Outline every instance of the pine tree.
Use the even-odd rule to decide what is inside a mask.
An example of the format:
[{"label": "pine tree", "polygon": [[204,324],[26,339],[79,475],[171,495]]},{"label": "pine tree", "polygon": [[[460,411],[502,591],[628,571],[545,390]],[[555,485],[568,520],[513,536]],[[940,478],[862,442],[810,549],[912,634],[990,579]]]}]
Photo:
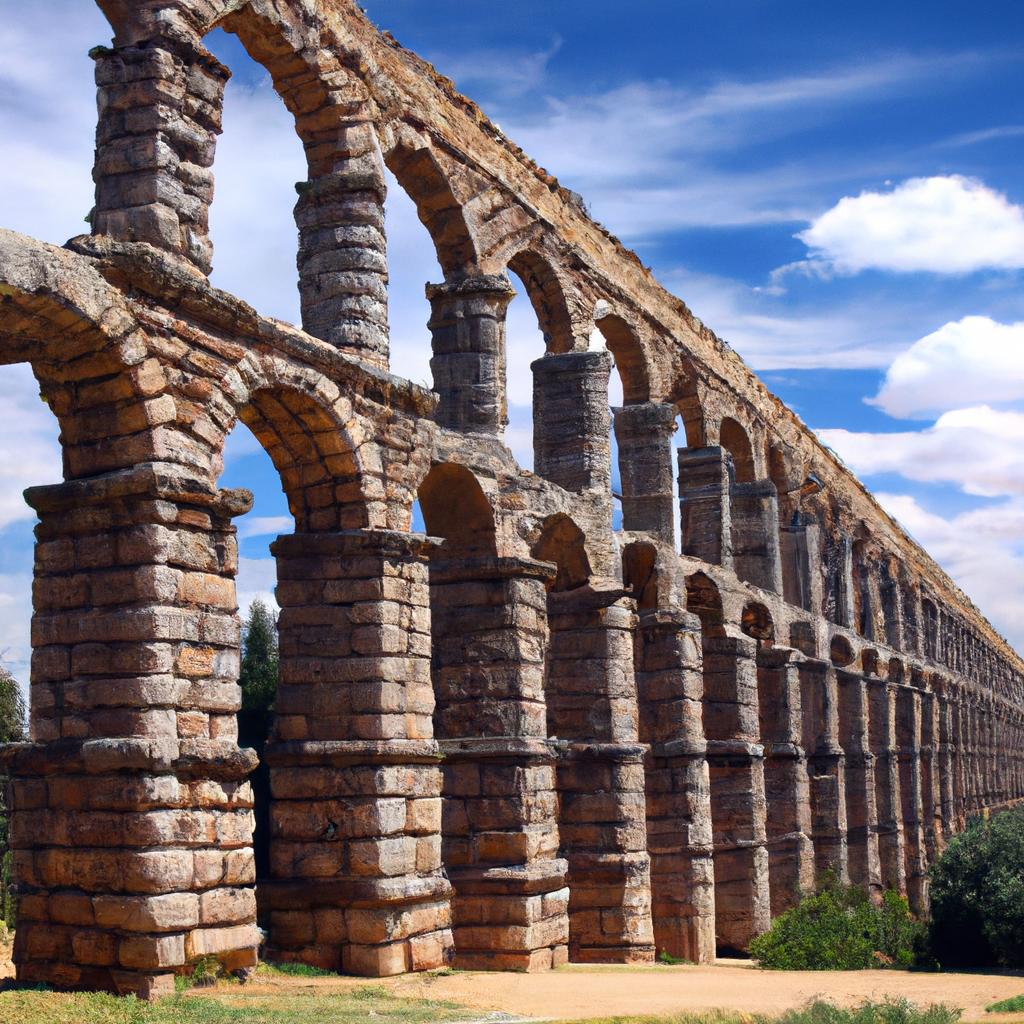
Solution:
[{"label": "pine tree", "polygon": [[[18,682],[6,667],[0,666],[0,743],[16,742],[25,739],[26,703]],[[15,900],[11,888],[11,866],[12,856],[9,846],[9,825],[7,809],[7,778],[0,776],[0,923],[5,924],[10,928],[14,927],[16,912]]]},{"label": "pine tree", "polygon": [[272,706],[276,693],[278,678],[278,651],[276,618],[262,600],[257,599],[252,602],[243,630],[241,668],[239,681],[242,691],[242,711],[247,712],[268,712]]}]

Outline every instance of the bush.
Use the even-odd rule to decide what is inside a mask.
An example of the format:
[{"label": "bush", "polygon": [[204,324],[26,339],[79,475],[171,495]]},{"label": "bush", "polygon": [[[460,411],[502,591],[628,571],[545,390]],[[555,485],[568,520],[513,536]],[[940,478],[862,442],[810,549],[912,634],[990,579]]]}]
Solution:
[{"label": "bush", "polygon": [[1024,1013],[1024,995],[1019,995],[990,1004],[986,1008],[986,1012],[991,1013]]},{"label": "bush", "polygon": [[749,952],[764,968],[788,970],[854,970],[882,967],[910,968],[915,963],[915,951],[922,929],[910,914],[906,900],[894,891],[886,892],[880,905],[874,904],[864,890],[828,879],[818,892],[803,897],[797,906],[785,912],[773,922],[770,930],[752,941]]},{"label": "bush", "polygon": [[964,832],[953,838],[931,870],[931,919],[929,929],[929,942],[933,955],[945,967],[989,967],[1024,968],[1024,807],[994,815],[990,821],[972,820]]}]

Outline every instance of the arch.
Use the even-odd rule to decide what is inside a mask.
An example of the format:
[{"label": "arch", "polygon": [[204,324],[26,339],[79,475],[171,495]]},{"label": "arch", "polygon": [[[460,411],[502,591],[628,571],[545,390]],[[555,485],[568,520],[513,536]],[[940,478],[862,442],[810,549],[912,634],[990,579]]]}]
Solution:
[{"label": "arch", "polygon": [[636,600],[640,613],[658,608],[661,604],[659,590],[658,551],[654,544],[647,542],[637,542],[627,545],[622,554],[624,583]]},{"label": "arch", "polygon": [[752,445],[748,433],[738,421],[730,417],[726,417],[721,421],[719,433],[719,444],[732,455],[736,482],[742,483],[755,482],[756,472]]},{"label": "arch", "polygon": [[557,567],[557,575],[551,588],[556,592],[569,591],[585,585],[591,576],[591,566],[586,550],[584,533],[570,517],[563,513],[558,513],[543,521],[539,538],[533,545],[531,553],[538,560],[554,563]]},{"label": "arch", "polygon": [[400,142],[384,155],[386,165],[415,204],[419,218],[428,231],[435,246],[438,260],[447,279],[468,276],[477,264],[478,254],[461,205],[452,190],[451,186],[434,153],[429,147]]},{"label": "arch", "polygon": [[675,383],[665,400],[668,404],[674,405],[683,423],[686,446],[697,448],[707,445],[707,436],[705,416],[698,389],[699,375],[695,366],[690,359],[682,359],[682,365],[676,377]]},{"label": "arch", "polygon": [[898,658],[892,658],[888,660],[887,673],[887,677],[890,682],[897,683],[902,683],[905,675],[905,670],[903,662]]},{"label": "arch", "polygon": [[757,602],[751,602],[744,607],[741,618],[741,629],[743,633],[754,638],[765,647],[771,647],[775,639],[775,628],[771,613],[765,605]]},{"label": "arch", "polygon": [[712,579],[701,571],[688,577],[686,581],[686,600],[687,610],[697,615],[701,622],[703,635],[710,637],[724,637],[726,633],[723,606],[719,589]]},{"label": "arch", "polygon": [[624,405],[630,405],[650,401],[650,384],[645,354],[637,333],[631,325],[620,316],[610,311],[603,313],[599,309],[595,316],[595,325],[601,333],[613,357],[622,382]]},{"label": "arch", "polygon": [[831,638],[830,645],[830,659],[835,666],[840,667],[844,667],[852,664],[856,657],[854,649],[848,638],[840,634],[836,634]]},{"label": "arch", "polygon": [[861,653],[861,666],[865,675],[875,676],[879,674],[880,658],[879,652],[875,649],[871,648],[866,648]]},{"label": "arch", "polygon": [[923,653],[926,658],[937,659],[938,655],[938,629],[939,615],[936,605],[931,599],[921,596]]},{"label": "arch", "polygon": [[295,387],[276,383],[266,383],[255,389],[237,412],[238,417],[251,431],[269,455],[277,471],[298,531],[313,532],[362,528],[370,525],[364,491],[363,474],[347,431],[330,409],[312,395]]},{"label": "arch", "polygon": [[521,281],[535,311],[540,329],[544,337],[546,352],[550,354],[566,353],[573,350],[574,342],[572,321],[562,284],[549,261],[532,250],[522,250],[514,255],[508,262],[507,266]]},{"label": "arch", "polygon": [[493,510],[478,481],[472,472],[464,466],[447,463],[438,463],[433,466],[419,487],[419,499],[427,532],[433,536],[445,538],[442,558],[494,556],[496,552],[496,537]]}]

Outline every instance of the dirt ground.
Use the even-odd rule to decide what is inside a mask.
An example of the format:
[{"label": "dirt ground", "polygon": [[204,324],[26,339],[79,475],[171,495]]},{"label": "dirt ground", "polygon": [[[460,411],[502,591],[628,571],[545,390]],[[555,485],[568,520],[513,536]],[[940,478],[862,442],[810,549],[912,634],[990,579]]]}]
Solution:
[{"label": "dirt ground", "polygon": [[[890,995],[904,996],[920,1005],[942,1002],[964,1008],[963,1021],[985,1020],[985,1024],[1024,1020],[1024,1016],[985,1014],[986,1004],[1024,993],[1024,976],[984,974],[929,974],[892,971],[829,972],[764,972],[745,961],[723,961],[713,966],[592,967],[572,966],[548,973],[529,975],[505,973],[460,973],[407,976],[375,982],[402,996],[455,1002],[480,1011],[499,1011],[527,1018],[566,1020],[602,1016],[652,1014],[721,1009],[775,1014],[821,996],[845,1006]],[[313,979],[283,978],[270,981],[271,986],[312,986],[317,989],[365,984],[354,979]]]}]

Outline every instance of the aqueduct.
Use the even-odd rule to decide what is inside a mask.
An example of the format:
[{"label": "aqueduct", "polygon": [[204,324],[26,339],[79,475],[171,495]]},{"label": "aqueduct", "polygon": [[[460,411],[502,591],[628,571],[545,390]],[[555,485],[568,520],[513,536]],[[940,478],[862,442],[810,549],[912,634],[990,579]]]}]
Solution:
[{"label": "aqueduct", "polygon": [[[65,481],[26,492],[37,513],[30,742],[5,747],[19,911],[15,955],[20,979],[157,996],[202,956],[242,973],[254,964],[263,926],[270,955],[370,976],[456,965],[533,971],[572,961],[649,961],[658,949],[701,962],[740,948],[827,869],[874,890],[894,886],[924,906],[927,866],[970,815],[1024,798],[1024,664],[963,594],[743,362],[448,81],[369,22],[350,0],[99,0],[115,31],[113,46],[94,49],[100,105],[91,232],[59,248],[0,231],[0,359],[30,364],[60,425]],[[234,33],[271,75],[309,159],[296,210],[303,331],[267,318],[208,284],[214,152],[228,72],[201,42],[215,25]],[[248,510],[250,494],[218,488],[225,437],[241,419],[274,460],[296,524],[275,542],[282,676],[266,757],[271,779],[269,870],[257,880],[253,852],[252,752],[237,745],[239,639],[234,518]],[[445,276],[428,288],[433,392],[389,373],[384,167],[413,198]],[[512,270],[524,283],[547,343],[534,364],[535,472],[521,470],[505,443],[505,318]],[[612,496],[611,431],[617,443],[622,495]],[[621,376],[624,404],[608,410],[611,371]],[[428,533],[410,532],[413,502],[420,501]],[[596,325],[608,350],[590,349]]]}]

